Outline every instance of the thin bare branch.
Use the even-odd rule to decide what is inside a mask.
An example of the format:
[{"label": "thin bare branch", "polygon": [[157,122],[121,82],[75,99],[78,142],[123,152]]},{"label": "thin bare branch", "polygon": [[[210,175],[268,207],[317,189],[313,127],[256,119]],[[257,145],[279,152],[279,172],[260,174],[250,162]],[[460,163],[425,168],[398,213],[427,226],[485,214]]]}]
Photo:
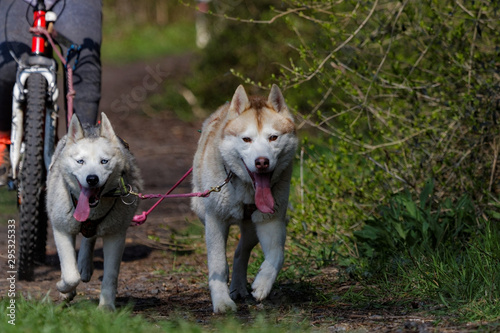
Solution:
[{"label": "thin bare branch", "polygon": [[390,41],[386,51],[377,69],[372,81],[371,81],[369,86],[365,95],[365,98],[362,105],[366,105],[367,100],[374,82],[376,80],[381,69],[386,60],[392,45],[394,38],[394,32],[396,24],[397,23],[402,12],[408,2],[408,0],[406,0],[400,7],[400,8],[397,15],[393,22]]},{"label": "thin bare branch", "polygon": [[307,76],[304,80],[297,82],[299,84],[306,82],[310,80],[317,75],[331,57],[337,52],[350,42],[364,27],[368,22],[372,16],[378,4],[378,0],[376,0],[373,5],[370,11],[364,21],[358,27],[345,41],[332,51],[323,59],[314,72]]},{"label": "thin bare branch", "polygon": [[213,13],[215,12],[209,12],[209,14],[213,15],[213,16],[226,19],[231,21],[235,21],[243,23],[262,24],[272,24],[278,19],[282,17],[290,14],[297,13],[307,10],[310,10],[311,8],[315,8],[314,6],[312,7],[303,7],[290,9],[283,12],[278,12],[280,13],[267,20],[266,20],[243,19],[229,16],[225,14]]}]

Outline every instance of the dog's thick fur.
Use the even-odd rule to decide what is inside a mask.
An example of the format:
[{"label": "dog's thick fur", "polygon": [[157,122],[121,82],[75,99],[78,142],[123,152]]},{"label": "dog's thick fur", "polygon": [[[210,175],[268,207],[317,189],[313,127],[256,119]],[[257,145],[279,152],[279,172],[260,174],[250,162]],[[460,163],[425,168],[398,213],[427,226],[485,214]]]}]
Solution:
[{"label": "dog's thick fur", "polygon": [[[75,114],[71,120],[67,135],[58,143],[49,171],[47,183],[47,212],[53,228],[53,232],[61,266],[61,280],[56,284],[63,297],[70,300],[76,295],[76,288],[80,281],[88,282],[93,272],[93,251],[97,236],[103,238],[104,271],[99,304],[100,308],[114,310],[119,270],[125,242],[126,231],[132,219],[138,204],[137,200],[128,206],[124,200],[134,201],[130,198],[121,198],[116,192],[120,190],[122,179],[136,191],[141,191],[142,181],[135,160],[123,141],[116,136],[108,119],[103,112],[100,126],[83,128]],[[77,262],[75,246],[75,239],[84,224],[93,223],[95,230],[82,239]]]},{"label": "dog's thick fur", "polygon": [[[267,99],[260,97],[248,97],[243,87],[238,87],[230,103],[221,107],[204,122],[198,148],[194,158],[193,181],[194,192],[203,191],[221,183],[232,173],[231,181],[218,193],[213,193],[207,198],[192,198],[192,207],[205,226],[208,257],[209,283],[214,313],[236,310],[235,299],[249,297],[247,289],[247,268],[251,249],[260,242],[265,258],[252,285],[252,295],[258,301],[265,299],[269,294],[283,263],[286,232],[286,215],[292,169],[292,163],[297,145],[296,131],[293,118],[278,87],[274,84]],[[226,256],[226,243],[230,224],[238,224],[242,233],[235,255],[231,283],[228,289],[228,268]]]}]

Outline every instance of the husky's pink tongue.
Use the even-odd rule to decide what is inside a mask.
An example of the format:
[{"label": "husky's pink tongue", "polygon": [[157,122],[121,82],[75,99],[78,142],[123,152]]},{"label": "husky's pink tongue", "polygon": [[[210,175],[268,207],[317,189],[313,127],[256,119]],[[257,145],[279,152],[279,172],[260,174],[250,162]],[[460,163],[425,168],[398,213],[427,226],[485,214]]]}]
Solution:
[{"label": "husky's pink tongue", "polygon": [[270,183],[272,173],[253,173],[255,184],[255,204],[261,213],[266,213],[270,214],[274,213],[274,199],[271,192]]},{"label": "husky's pink tongue", "polygon": [[86,221],[88,218],[90,214],[90,209],[89,200],[91,196],[95,194],[95,190],[90,189],[82,187],[81,190],[75,210],[73,216],[77,221],[82,222]]}]

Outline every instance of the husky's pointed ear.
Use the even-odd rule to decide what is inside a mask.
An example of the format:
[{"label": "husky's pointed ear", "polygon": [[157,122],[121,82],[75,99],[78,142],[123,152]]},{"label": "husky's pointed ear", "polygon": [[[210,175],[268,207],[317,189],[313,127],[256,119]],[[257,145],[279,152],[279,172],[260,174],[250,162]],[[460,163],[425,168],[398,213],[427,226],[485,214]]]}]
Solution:
[{"label": "husky's pointed ear", "polygon": [[284,98],[279,87],[275,84],[273,84],[268,98],[268,102],[277,112],[288,111],[288,107],[287,106]]},{"label": "husky's pointed ear", "polygon": [[68,132],[67,137],[69,141],[75,142],[83,138],[84,136],[84,132],[81,124],[76,114],[73,114],[68,128]]},{"label": "husky's pointed ear", "polygon": [[229,110],[230,114],[232,112],[237,114],[238,115],[250,107],[250,103],[246,92],[243,86],[239,85],[235,92],[231,101],[230,107]]},{"label": "husky's pointed ear", "polygon": [[108,118],[105,114],[106,113],[101,113],[100,133],[100,136],[108,139],[112,141],[117,139],[116,135]]}]

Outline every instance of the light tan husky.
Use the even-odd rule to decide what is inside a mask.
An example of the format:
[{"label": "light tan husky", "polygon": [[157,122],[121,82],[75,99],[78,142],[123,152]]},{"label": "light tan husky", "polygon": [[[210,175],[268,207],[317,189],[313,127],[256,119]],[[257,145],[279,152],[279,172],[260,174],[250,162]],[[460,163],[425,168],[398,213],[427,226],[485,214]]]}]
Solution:
[{"label": "light tan husky", "polygon": [[[292,163],[297,145],[297,140],[293,118],[278,87],[274,84],[267,99],[260,97],[248,97],[243,87],[238,87],[230,103],[221,107],[203,123],[202,133],[194,159],[193,184],[194,191],[203,191],[228,179],[229,183],[223,187],[220,193],[214,193],[206,198],[193,198],[191,206],[205,225],[209,275],[209,284],[214,312],[219,313],[237,309],[234,299],[250,296],[247,290],[247,268],[251,249],[260,242],[264,253],[265,259],[252,285],[252,295],[259,302],[269,295],[273,284],[283,264],[286,233],[286,215],[292,169]],[[241,238],[235,253],[233,272],[230,287],[228,288],[228,268],[226,256],[226,242],[230,224],[239,224],[241,232]]]}]

